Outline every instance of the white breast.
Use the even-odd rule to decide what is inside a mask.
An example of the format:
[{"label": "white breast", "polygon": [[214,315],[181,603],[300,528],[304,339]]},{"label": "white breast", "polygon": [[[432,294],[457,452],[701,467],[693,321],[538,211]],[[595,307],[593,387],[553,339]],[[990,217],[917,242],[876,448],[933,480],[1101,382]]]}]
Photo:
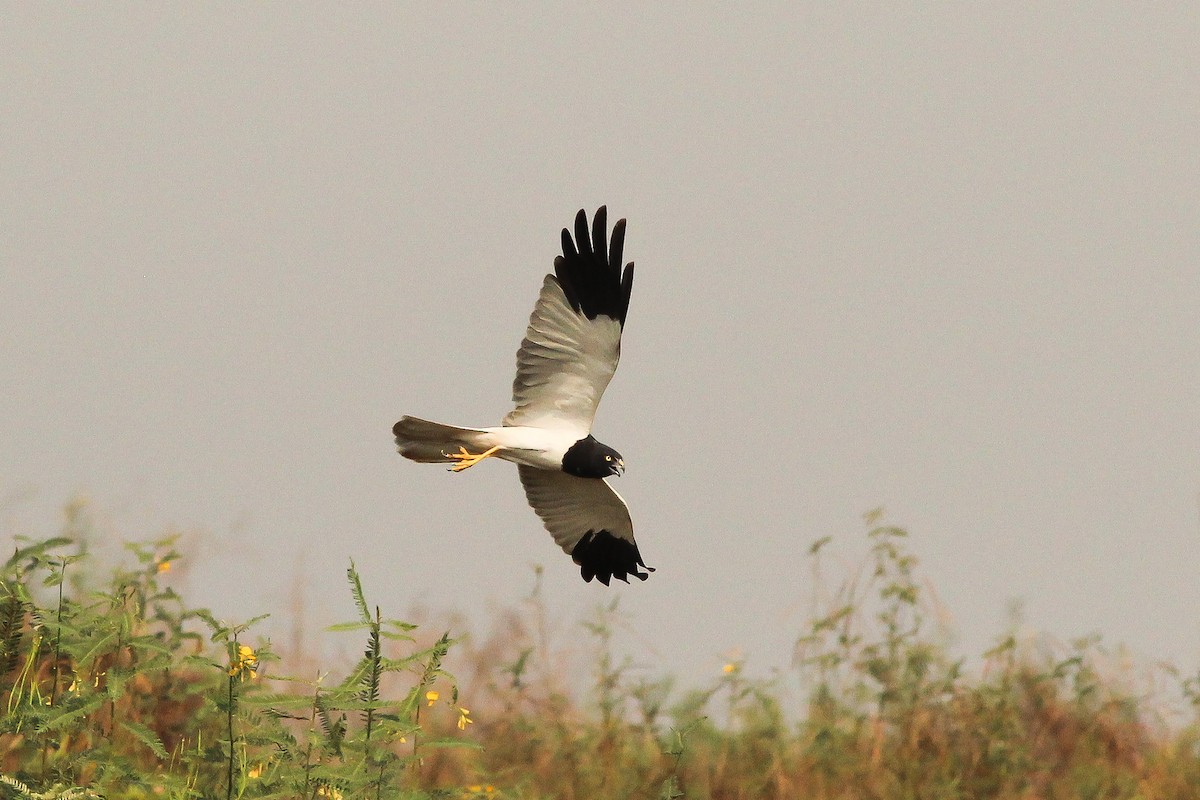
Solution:
[{"label": "white breast", "polygon": [[486,429],[490,441],[502,449],[496,456],[509,461],[541,469],[559,470],[566,451],[577,441],[589,435],[587,430],[560,428],[553,429],[523,426],[505,426]]}]

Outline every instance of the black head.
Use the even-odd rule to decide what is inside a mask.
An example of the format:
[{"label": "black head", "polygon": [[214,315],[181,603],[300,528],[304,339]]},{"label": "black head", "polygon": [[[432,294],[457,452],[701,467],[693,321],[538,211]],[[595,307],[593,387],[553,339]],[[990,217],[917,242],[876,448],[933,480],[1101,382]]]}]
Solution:
[{"label": "black head", "polygon": [[600,479],[624,473],[624,461],[617,451],[597,441],[590,435],[573,443],[562,459],[562,468],[564,472],[578,477]]}]

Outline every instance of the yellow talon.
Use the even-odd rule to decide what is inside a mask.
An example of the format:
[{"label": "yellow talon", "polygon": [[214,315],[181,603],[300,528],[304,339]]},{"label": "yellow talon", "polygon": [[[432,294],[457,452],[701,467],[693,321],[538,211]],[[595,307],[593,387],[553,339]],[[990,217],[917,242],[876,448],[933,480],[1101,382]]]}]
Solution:
[{"label": "yellow talon", "polygon": [[501,448],[498,446],[494,446],[482,453],[478,454],[472,454],[467,451],[465,447],[460,446],[458,453],[442,453],[448,458],[457,459],[458,463],[451,465],[450,470],[455,472],[459,472],[473,466],[488,457],[496,453]]}]

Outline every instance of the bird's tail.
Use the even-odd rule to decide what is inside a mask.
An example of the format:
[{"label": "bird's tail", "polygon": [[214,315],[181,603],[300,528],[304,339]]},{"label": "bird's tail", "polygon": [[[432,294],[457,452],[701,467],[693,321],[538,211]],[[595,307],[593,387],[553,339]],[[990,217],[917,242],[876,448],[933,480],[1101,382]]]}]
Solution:
[{"label": "bird's tail", "polygon": [[392,427],[400,455],[415,461],[425,463],[444,463],[454,461],[445,454],[458,452],[460,447],[466,448],[469,452],[478,453],[488,448],[487,431],[481,429],[457,427],[408,416],[404,416]]}]

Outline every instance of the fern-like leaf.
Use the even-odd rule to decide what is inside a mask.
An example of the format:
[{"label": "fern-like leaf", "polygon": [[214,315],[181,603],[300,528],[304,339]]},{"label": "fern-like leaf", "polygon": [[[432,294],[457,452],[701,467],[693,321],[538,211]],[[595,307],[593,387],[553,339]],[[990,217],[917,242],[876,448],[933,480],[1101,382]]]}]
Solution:
[{"label": "fern-like leaf", "polygon": [[17,665],[19,658],[19,649],[25,613],[25,605],[6,582],[4,588],[4,597],[0,602],[0,675],[8,674]]},{"label": "fern-like leaf", "polygon": [[39,732],[64,729],[80,721],[100,708],[108,699],[106,695],[97,694],[77,705],[62,707],[64,712],[49,718],[38,727]]},{"label": "fern-like leaf", "polygon": [[365,598],[360,578],[352,559],[347,574],[356,608],[359,612],[360,620],[365,624],[370,625],[372,621]]},{"label": "fern-like leaf", "polygon": [[[371,625],[367,648],[364,655],[367,665],[367,669],[363,675],[362,689],[358,696],[365,703],[373,704],[378,701],[380,694],[380,678],[382,673],[381,640],[380,636],[381,618],[379,607],[377,605],[374,620]],[[367,741],[371,740],[375,708],[372,704],[366,710],[363,715],[365,723],[365,736]]]},{"label": "fern-like leaf", "polygon": [[54,537],[15,550],[13,554],[7,561],[4,568],[6,571],[25,561],[33,561],[39,558],[48,551],[74,543],[72,539],[64,537]]},{"label": "fern-like leaf", "polygon": [[329,707],[329,703],[324,694],[318,694],[314,699],[318,717],[325,740],[324,745],[328,751],[340,757],[341,753],[341,746],[346,732],[345,715],[335,720]]},{"label": "fern-like leaf", "polygon": [[140,742],[153,752],[159,759],[166,760],[170,757],[161,740],[155,732],[141,723],[123,720],[120,724]]},{"label": "fern-like leaf", "polygon": [[6,786],[14,793],[13,796],[19,800],[35,800],[36,796],[30,787],[22,782],[16,779],[6,775],[0,775],[0,785]]}]

